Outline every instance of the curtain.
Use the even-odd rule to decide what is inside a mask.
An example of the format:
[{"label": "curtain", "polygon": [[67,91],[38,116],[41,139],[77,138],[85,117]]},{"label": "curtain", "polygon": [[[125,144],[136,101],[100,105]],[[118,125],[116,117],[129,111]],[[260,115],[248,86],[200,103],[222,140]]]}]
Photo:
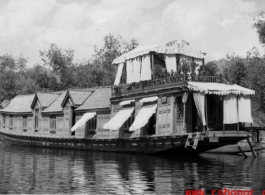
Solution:
[{"label": "curtain", "polygon": [[176,55],[174,54],[164,54],[164,56],[166,64],[166,68],[168,73],[171,73],[172,69],[174,73],[175,72],[177,71]]},{"label": "curtain", "polygon": [[203,61],[202,59],[195,59],[195,61],[194,62],[198,65],[195,69],[195,74],[198,75],[199,74],[199,70],[202,65]]},{"label": "curtain", "polygon": [[148,54],[143,56],[142,57],[142,62],[141,71],[141,75],[140,80],[143,81],[147,80],[151,80],[151,68],[150,55]]},{"label": "curtain", "polygon": [[185,105],[186,102],[188,97],[188,93],[184,92],[183,96],[182,101]]},{"label": "curtain", "polygon": [[239,122],[251,123],[253,122],[251,112],[251,100],[249,95],[240,95],[238,99],[238,116]]},{"label": "curtain", "polygon": [[128,61],[127,59],[126,66],[127,78],[126,83],[129,84],[127,83],[132,83],[133,81],[133,61],[134,60],[130,59]]},{"label": "curtain", "polygon": [[200,120],[201,119],[203,126],[207,125],[206,124],[205,117],[205,95],[201,93],[193,93],[194,100],[197,110]]},{"label": "curtain", "polygon": [[140,82],[140,78],[141,64],[141,57],[137,57],[133,59],[133,75],[132,82]]},{"label": "curtain", "polygon": [[115,85],[119,85],[120,83],[120,81],[122,73],[123,67],[123,63],[121,63],[118,65],[118,69],[114,84]]},{"label": "curtain", "polygon": [[236,95],[232,94],[224,96],[223,105],[224,108],[223,109],[224,112],[223,121],[224,124],[231,124],[238,123],[238,118],[237,103],[237,99]]}]

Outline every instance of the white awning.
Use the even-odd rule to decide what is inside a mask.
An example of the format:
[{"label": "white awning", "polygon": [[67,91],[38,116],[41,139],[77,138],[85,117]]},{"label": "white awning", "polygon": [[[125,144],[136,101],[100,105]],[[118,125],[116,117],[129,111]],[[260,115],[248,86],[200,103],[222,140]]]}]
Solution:
[{"label": "white awning", "polygon": [[143,127],[147,124],[150,117],[155,113],[156,113],[157,104],[151,104],[153,105],[149,105],[143,106],[137,115],[132,125],[129,129],[131,131],[133,131],[139,129]]},{"label": "white awning", "polygon": [[136,48],[114,59],[115,60],[111,63],[114,64],[118,64],[124,62],[129,59],[136,58],[134,57],[142,56],[149,53],[150,52],[154,52],[164,54],[184,54],[182,55],[193,57],[197,59],[201,59],[204,58],[204,54],[203,53],[196,51],[195,53],[194,50],[190,45],[189,47],[189,51],[179,46],[182,45],[183,45],[183,40],[175,40],[172,42],[177,42],[177,44],[175,44],[172,46],[168,46],[168,42],[156,45],[144,46],[139,46]]},{"label": "white awning", "polygon": [[229,85],[221,83],[212,83],[194,82],[188,82],[187,81],[188,85],[187,87],[191,90],[196,91],[207,94],[225,95],[232,94],[241,95],[239,94],[248,95],[254,95],[255,93],[255,91],[245,88],[235,84],[233,85]]},{"label": "white awning", "polygon": [[158,98],[159,97],[156,96],[152,97],[144,98],[139,101],[140,103],[151,102],[158,100]]},{"label": "white awning", "polygon": [[121,106],[128,105],[132,102],[135,102],[135,100],[125,100],[127,101],[123,101],[118,104]]},{"label": "white awning", "polygon": [[105,129],[118,130],[126,121],[131,115],[133,113],[134,109],[134,107],[130,107],[128,108],[122,108],[114,117],[110,119],[110,121],[105,124],[104,124],[103,128]]},{"label": "white awning", "polygon": [[91,112],[93,113],[85,113],[80,119],[71,129],[71,131],[74,131],[85,124],[88,120],[92,119],[96,114],[96,112]]}]

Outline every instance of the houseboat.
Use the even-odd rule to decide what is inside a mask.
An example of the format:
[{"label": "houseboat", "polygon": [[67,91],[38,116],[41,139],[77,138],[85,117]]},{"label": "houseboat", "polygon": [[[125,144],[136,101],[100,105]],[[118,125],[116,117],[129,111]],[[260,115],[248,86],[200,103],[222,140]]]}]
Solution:
[{"label": "houseboat", "polygon": [[201,69],[203,69],[205,53],[190,51],[189,42],[175,40],[163,44],[148,46],[140,46],[113,60],[113,66],[117,66],[117,75],[113,86],[105,86],[87,89],[72,90],[48,93],[43,92],[27,95],[19,95],[9,101],[5,101],[0,112],[0,137],[7,143],[18,145],[25,145],[37,147],[48,147],[87,150],[122,152],[131,153],[160,154],[194,154],[233,144],[249,138],[250,134],[243,129],[244,124],[252,124],[251,107],[251,96],[255,94],[254,91],[228,82],[220,76],[203,76]]}]

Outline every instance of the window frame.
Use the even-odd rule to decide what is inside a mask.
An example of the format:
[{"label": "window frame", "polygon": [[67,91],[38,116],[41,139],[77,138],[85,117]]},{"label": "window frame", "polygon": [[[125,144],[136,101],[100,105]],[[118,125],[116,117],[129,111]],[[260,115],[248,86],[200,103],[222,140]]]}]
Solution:
[{"label": "window frame", "polygon": [[12,130],[13,130],[13,115],[10,115],[9,118],[9,129]]}]

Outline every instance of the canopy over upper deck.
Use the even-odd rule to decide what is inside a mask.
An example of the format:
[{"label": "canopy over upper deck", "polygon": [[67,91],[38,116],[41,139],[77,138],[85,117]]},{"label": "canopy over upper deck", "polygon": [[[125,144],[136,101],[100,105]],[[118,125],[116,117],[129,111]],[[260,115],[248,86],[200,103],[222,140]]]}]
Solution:
[{"label": "canopy over upper deck", "polygon": [[199,92],[206,94],[225,95],[231,94],[240,95],[254,95],[255,93],[256,92],[250,89],[246,88],[245,88],[235,84],[231,85],[222,83],[212,83],[204,82],[206,83],[200,82],[187,82],[187,86],[189,90]]},{"label": "canopy over upper deck", "polygon": [[[127,76],[126,83],[130,83],[151,80],[155,77],[156,70],[158,66],[165,71],[163,72],[172,73],[182,73],[182,65],[186,63],[191,67],[191,63],[193,62],[197,64],[196,69],[204,63],[204,56],[205,54],[199,51],[196,51],[190,47],[188,42],[183,40],[175,40],[169,42],[157,45],[145,46],[140,46],[121,56],[115,59],[112,64],[118,64],[118,70],[114,85],[119,85],[123,70],[124,66],[126,66],[126,72]],[[195,71],[190,68],[191,73]],[[188,49],[185,48],[188,47]]]},{"label": "canopy over upper deck", "polygon": [[186,45],[190,46],[188,45],[190,44],[183,40],[174,40],[162,44],[145,46],[139,46],[136,48],[127,53],[123,54],[123,55],[116,58],[114,60],[112,64],[117,64],[125,62],[130,59],[145,55],[151,53],[149,52],[153,52],[161,54],[180,54],[191,57],[202,59],[204,58],[204,54],[201,52],[197,52],[190,48],[190,50],[188,50],[184,49],[185,44]]}]

